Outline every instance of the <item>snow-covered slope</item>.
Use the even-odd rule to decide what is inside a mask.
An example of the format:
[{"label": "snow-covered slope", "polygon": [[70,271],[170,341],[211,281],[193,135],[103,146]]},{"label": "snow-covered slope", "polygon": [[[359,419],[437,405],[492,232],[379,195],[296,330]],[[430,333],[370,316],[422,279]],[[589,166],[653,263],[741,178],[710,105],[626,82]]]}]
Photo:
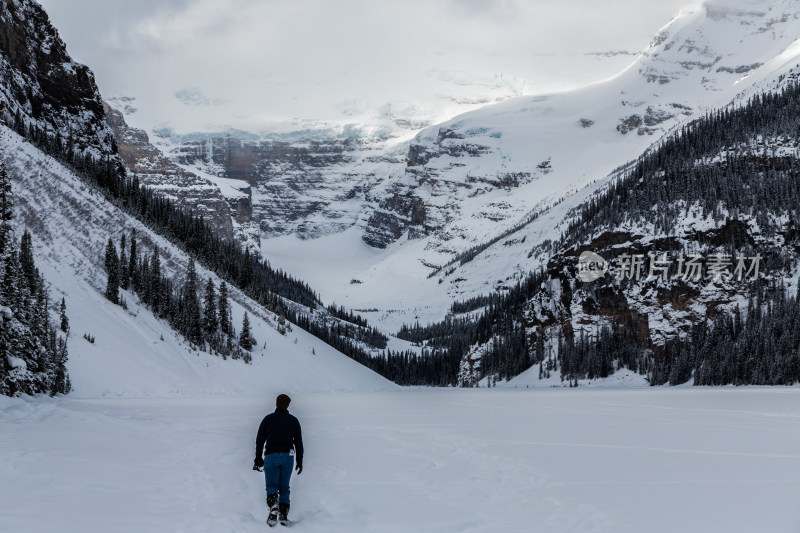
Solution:
[{"label": "snow-covered slope", "polygon": [[673,127],[712,108],[728,103],[738,92],[764,76],[775,76],[780,64],[763,65],[791,49],[800,30],[800,9],[795,2],[709,2],[676,18],[657,35],[640,60],[612,80],[572,92],[513,99],[423,130],[412,142],[404,181],[392,185],[382,210],[373,215],[364,240],[379,247],[409,232],[412,237],[429,236],[427,262],[434,264],[445,262],[452,254],[486,240],[524,219],[531,212],[542,211],[635,157]]},{"label": "snow-covered slope", "polygon": [[[186,271],[188,257],[174,246],[113,206],[66,167],[42,153],[9,129],[0,126],[0,150],[13,180],[17,231],[26,226],[33,235],[37,264],[52,285],[54,302],[65,297],[71,324],[69,368],[75,395],[84,397],[99,396],[149,396],[226,393],[258,394],[279,390],[357,390],[394,388],[392,384],[296,327],[284,336],[277,332],[275,316],[231,288],[233,323],[239,325],[245,310],[250,314],[257,345],[254,349],[252,366],[192,350],[167,324],[139,305],[134,295],[125,293],[128,311],[107,301],[101,292],[106,283],[103,265],[104,243],[112,237],[116,242],[123,233],[135,228],[141,249],[150,250],[156,244],[160,247],[163,267],[174,276]],[[212,277],[219,286],[220,280],[200,267],[201,279]],[[81,338],[85,332],[96,338],[93,344]]]},{"label": "snow-covered slope", "polygon": [[[799,61],[800,7],[794,2],[783,0],[737,0],[706,3],[685,11],[664,27],[636,63],[613,79],[576,91],[514,99],[456,117],[451,121],[425,129],[412,142],[404,178],[386,181],[384,191],[372,190],[382,200],[368,222],[364,240],[374,246],[387,246],[383,252],[364,254],[355,239],[342,237],[309,243],[322,263],[344,261],[353,267],[339,276],[330,271],[308,274],[308,281],[327,297],[354,308],[382,310],[371,318],[386,318],[389,310],[403,310],[386,324],[389,329],[406,320],[442,317],[453,299],[467,297],[504,287],[538,265],[527,256],[534,245],[559,236],[565,213],[606,182],[611,172],[633,159],[670,131],[714,108],[745,98],[757,90],[770,88]],[[277,265],[299,269],[291,251],[306,244],[285,238],[262,243],[264,252]],[[471,250],[473,260],[461,266],[460,254]]]}]

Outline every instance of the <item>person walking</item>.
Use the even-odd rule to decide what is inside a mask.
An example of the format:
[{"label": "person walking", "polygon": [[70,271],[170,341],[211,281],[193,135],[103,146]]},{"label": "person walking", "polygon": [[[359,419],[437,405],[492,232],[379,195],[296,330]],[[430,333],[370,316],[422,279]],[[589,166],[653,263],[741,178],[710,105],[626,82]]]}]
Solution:
[{"label": "person walking", "polygon": [[291,400],[285,393],[276,397],[276,410],[264,417],[258,429],[256,440],[256,454],[253,469],[265,472],[268,514],[267,524],[273,527],[279,520],[282,525],[289,525],[288,515],[290,508],[290,479],[295,461],[297,474],[301,474],[303,469],[303,455],[304,451],[299,420],[287,411]]}]

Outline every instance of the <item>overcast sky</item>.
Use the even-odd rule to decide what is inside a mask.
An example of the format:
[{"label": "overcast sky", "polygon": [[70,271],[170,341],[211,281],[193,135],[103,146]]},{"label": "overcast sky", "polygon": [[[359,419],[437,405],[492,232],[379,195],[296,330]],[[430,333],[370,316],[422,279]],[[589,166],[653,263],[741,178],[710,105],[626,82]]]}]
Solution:
[{"label": "overcast sky", "polygon": [[632,55],[600,56],[587,53],[642,50],[659,28],[667,23],[690,0],[407,0],[395,2],[365,0],[40,0],[63,37],[73,58],[92,67],[104,97],[134,96],[138,110],[129,120],[140,126],[170,125],[183,132],[227,126],[259,131],[289,120],[297,125],[310,120],[368,122],[394,116],[438,121],[488,100],[574,87],[611,76],[635,59]]}]

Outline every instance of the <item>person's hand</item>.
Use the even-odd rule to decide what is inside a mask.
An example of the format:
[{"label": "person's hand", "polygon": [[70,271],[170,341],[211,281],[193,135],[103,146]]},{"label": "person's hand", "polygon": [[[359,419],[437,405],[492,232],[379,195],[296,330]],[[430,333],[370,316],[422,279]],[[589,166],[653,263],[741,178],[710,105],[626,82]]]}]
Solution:
[{"label": "person's hand", "polygon": [[255,470],[261,472],[264,465],[264,461],[262,457],[259,457],[255,458],[254,463],[253,470]]},{"label": "person's hand", "polygon": [[302,472],[303,468],[302,463],[297,463],[296,468],[297,473],[299,476]]}]

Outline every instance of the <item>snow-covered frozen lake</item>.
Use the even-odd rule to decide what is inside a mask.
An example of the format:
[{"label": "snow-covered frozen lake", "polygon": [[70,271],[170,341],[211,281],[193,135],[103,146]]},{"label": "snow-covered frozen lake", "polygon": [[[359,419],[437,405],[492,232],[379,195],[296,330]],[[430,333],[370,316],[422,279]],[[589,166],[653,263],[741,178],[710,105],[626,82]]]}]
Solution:
[{"label": "snow-covered frozen lake", "polygon": [[[296,531],[355,532],[607,531],[612,532],[787,532],[800,530],[800,388],[659,389],[627,390],[403,390],[398,392],[294,394],[291,410],[303,423],[306,446],[305,473],[292,477],[293,517]],[[0,399],[0,531],[41,533],[178,532],[265,532],[263,476],[251,470],[256,429],[273,398],[229,397],[146,399]]]}]

